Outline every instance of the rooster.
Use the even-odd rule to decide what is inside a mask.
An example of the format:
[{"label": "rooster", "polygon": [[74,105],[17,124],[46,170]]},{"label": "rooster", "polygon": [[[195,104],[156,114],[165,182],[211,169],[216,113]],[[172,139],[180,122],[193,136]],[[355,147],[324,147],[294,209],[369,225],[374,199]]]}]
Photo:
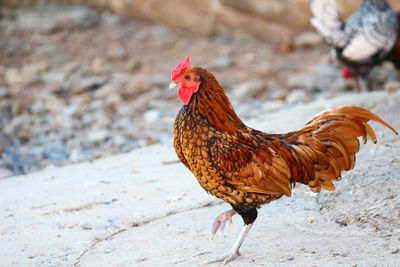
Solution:
[{"label": "rooster", "polygon": [[337,58],[344,66],[342,74],[344,78],[354,77],[358,88],[364,91],[368,90],[367,82],[366,80],[371,69],[385,59],[394,46],[398,35],[398,30],[399,24],[395,13],[386,0],[363,0],[359,11],[354,14],[344,23],[339,16],[337,4],[335,0],[311,0],[311,10],[314,16],[311,20],[311,23],[323,37],[326,43],[333,48]]},{"label": "rooster", "polygon": [[172,71],[170,89],[179,86],[178,95],[183,105],[176,118],[174,126],[174,148],[179,159],[194,175],[202,187],[209,193],[229,203],[233,208],[217,216],[212,225],[211,240],[218,231],[223,232],[226,222],[231,222],[232,216],[238,213],[244,221],[244,226],[238,238],[228,253],[222,256],[205,262],[205,264],[222,261],[226,264],[239,256],[239,249],[257,217],[257,208],[283,196],[291,196],[292,188],[297,182],[308,185],[315,193],[322,189],[334,190],[333,182],[341,178],[341,171],[353,169],[355,162],[355,154],[359,149],[358,137],[362,136],[365,144],[368,136],[376,143],[376,136],[371,126],[366,122],[373,120],[383,124],[397,134],[392,127],[376,115],[363,108],[352,106],[346,106],[326,111],[315,117],[304,127],[297,131],[284,134],[268,134],[251,128],[245,125],[236,114],[222,88],[214,76],[203,68],[191,66],[189,56]]}]

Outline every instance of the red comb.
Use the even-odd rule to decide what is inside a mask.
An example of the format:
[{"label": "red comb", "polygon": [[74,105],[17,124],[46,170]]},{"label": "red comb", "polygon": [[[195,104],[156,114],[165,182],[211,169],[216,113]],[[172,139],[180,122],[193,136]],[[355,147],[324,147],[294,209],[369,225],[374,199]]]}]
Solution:
[{"label": "red comb", "polygon": [[190,59],[188,55],[185,60],[186,61],[182,61],[172,72],[171,74],[171,78],[174,82],[176,80],[182,71],[183,69],[191,67],[190,66]]}]

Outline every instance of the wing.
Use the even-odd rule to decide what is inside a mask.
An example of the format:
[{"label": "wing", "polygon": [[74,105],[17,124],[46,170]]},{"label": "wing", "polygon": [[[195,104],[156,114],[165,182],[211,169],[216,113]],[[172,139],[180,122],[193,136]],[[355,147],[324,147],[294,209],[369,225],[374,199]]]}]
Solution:
[{"label": "wing", "polygon": [[[244,192],[264,194],[280,194],[291,195],[291,177],[299,175],[300,170],[304,170],[301,166],[302,160],[291,147],[272,135],[269,135],[250,129],[248,133],[242,133],[238,132],[233,134],[221,133],[220,137],[212,145],[210,151],[210,156],[215,164],[218,168],[219,172],[224,178],[227,185]],[[304,165],[310,166],[310,162]],[[308,159],[304,158],[305,162]]]}]

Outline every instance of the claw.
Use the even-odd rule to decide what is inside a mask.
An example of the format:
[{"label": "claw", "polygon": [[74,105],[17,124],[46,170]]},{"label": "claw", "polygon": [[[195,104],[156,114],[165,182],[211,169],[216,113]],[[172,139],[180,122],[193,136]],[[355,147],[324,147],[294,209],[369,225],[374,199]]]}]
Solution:
[{"label": "claw", "polygon": [[222,237],[225,227],[227,221],[232,228],[233,225],[232,220],[232,216],[236,214],[236,210],[235,212],[233,209],[222,213],[215,218],[211,228],[210,240],[213,240],[214,237],[217,232],[219,231],[219,232]]}]

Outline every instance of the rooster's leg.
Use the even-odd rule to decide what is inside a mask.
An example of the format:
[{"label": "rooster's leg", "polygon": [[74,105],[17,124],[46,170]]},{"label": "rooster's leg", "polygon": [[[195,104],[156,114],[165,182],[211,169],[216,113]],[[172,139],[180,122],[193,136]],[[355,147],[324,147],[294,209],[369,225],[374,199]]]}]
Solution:
[{"label": "rooster's leg", "polygon": [[356,84],[359,91],[364,92],[368,92],[369,90],[367,83],[366,78],[361,76],[357,76],[359,77],[356,77]]},{"label": "rooster's leg", "polygon": [[239,250],[242,244],[253,224],[249,224],[245,224],[238,238],[228,253],[217,258],[206,261],[201,264],[204,265],[223,261],[223,264],[229,263],[235,259],[240,256]]},{"label": "rooster's leg", "polygon": [[211,228],[211,231],[210,240],[213,240],[214,237],[218,230],[222,236],[227,220],[228,221],[230,226],[232,226],[232,218],[237,212],[234,210],[232,209],[222,213],[215,218]]}]

